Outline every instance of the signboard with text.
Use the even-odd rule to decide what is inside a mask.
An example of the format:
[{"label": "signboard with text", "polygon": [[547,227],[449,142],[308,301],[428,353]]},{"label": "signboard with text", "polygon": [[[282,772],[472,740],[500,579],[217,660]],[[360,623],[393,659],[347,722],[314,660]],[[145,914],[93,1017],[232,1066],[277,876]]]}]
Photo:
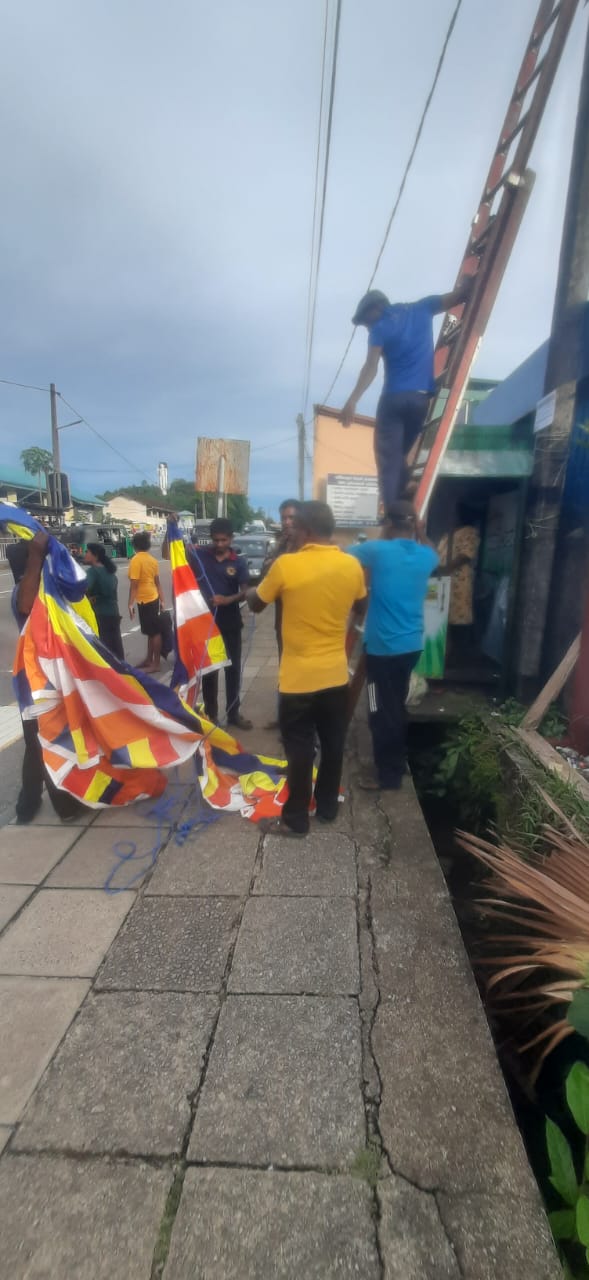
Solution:
[{"label": "signboard with text", "polygon": [[378,524],[378,484],[376,476],[351,475],[332,473],[327,475],[326,500],[333,511],[336,527],[346,528],[374,526]]}]

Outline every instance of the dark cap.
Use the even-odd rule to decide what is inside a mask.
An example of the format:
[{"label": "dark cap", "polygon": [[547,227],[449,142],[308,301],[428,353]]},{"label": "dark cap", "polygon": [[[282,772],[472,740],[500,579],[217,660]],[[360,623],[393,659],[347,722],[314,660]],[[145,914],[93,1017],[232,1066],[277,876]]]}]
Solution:
[{"label": "dark cap", "polygon": [[416,512],[411,502],[406,500],[398,500],[388,506],[380,524],[388,522],[398,525],[416,521]]},{"label": "dark cap", "polygon": [[358,325],[364,323],[366,314],[374,307],[386,307],[390,305],[389,299],[385,294],[378,290],[370,290],[360,299],[353,317],[352,318],[352,325]]}]

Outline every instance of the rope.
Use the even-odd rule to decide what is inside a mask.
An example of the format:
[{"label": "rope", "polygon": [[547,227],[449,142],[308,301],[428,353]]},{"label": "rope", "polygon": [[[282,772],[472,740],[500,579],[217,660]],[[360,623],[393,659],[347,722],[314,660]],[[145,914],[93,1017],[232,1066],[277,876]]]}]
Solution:
[{"label": "rope", "polygon": [[[186,803],[186,793],[174,798],[167,792],[157,799],[141,816],[148,820],[156,818],[158,825],[153,847],[142,853],[137,853],[137,843],[131,840],[117,842],[112,846],[115,861],[103,885],[104,892],[112,896],[130,889],[154,867],[161,850],[174,834],[174,844],[182,847],[192,832],[197,836],[222,817],[220,813],[205,806],[200,787],[195,757],[195,778],[197,785],[195,796],[195,810],[191,816],[184,817],[182,821],[177,821],[176,810],[180,816]],[[127,866],[139,868],[122,883],[114,883],[122,869]],[[189,789],[193,784],[186,783],[184,788]]]}]

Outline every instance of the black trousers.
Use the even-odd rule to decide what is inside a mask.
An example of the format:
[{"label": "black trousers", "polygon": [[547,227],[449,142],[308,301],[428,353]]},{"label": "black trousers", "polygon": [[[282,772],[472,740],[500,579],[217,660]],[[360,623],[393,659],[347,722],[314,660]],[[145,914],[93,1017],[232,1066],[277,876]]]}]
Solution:
[{"label": "black trousers", "polygon": [[60,818],[67,819],[78,815],[85,811],[85,807],[77,799],[66,792],[58,789],[51,780],[44,767],[41,747],[39,741],[37,724],[35,720],[22,720],[25,748],[22,767],[22,783],[16,806],[16,817],[26,822],[33,817],[41,805],[43,785],[46,786],[53,808]]},{"label": "black trousers", "polygon": [[405,459],[423,429],[429,405],[430,396],[424,392],[389,393],[383,392],[378,402],[374,438],[374,447],[381,495],[385,510],[402,496],[407,484],[409,472]]},{"label": "black trousers", "polygon": [[124,652],[120,626],[121,620],[119,616],[97,616],[98,633],[101,640],[112,653],[121,660],[124,661]]},{"label": "black trousers", "polygon": [[[233,723],[239,715],[240,707],[241,664],[242,654],[242,631],[240,627],[221,632],[225,645],[227,656],[231,661],[231,666],[225,668],[225,681],[227,716],[228,723]],[[218,682],[219,672],[216,671],[203,677],[202,684],[202,691],[206,717],[217,724],[218,719]]]},{"label": "black trousers", "polygon": [[279,694],[279,723],[287,761],[287,776],[289,795],[282,811],[283,822],[295,831],[305,833],[309,830],[309,811],[312,795],[312,780],[315,733],[319,739],[321,751],[319,768],[315,788],[317,815],[331,822],[337,817],[339,788],[341,779],[347,718],[348,685],[302,694]]},{"label": "black trousers", "polygon": [[372,738],[374,761],[380,786],[386,789],[397,789],[400,785],[407,765],[407,730],[406,703],[411,673],[419,657],[419,651],[407,654],[380,656],[366,654],[366,676],[369,722]]}]

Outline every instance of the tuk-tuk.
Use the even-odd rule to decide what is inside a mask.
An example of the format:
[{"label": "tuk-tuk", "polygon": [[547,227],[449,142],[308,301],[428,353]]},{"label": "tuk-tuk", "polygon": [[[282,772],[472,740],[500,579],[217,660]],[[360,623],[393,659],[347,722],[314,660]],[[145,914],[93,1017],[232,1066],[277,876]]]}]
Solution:
[{"label": "tuk-tuk", "polygon": [[88,544],[94,542],[105,542],[100,533],[100,525],[86,524],[76,524],[63,528],[59,535],[59,539],[68,549],[73,557],[78,560],[83,560]]},{"label": "tuk-tuk", "polygon": [[127,558],[128,554],[128,530],[122,525],[112,525],[108,524],[99,526],[100,539],[104,542],[108,554],[115,558]]}]

